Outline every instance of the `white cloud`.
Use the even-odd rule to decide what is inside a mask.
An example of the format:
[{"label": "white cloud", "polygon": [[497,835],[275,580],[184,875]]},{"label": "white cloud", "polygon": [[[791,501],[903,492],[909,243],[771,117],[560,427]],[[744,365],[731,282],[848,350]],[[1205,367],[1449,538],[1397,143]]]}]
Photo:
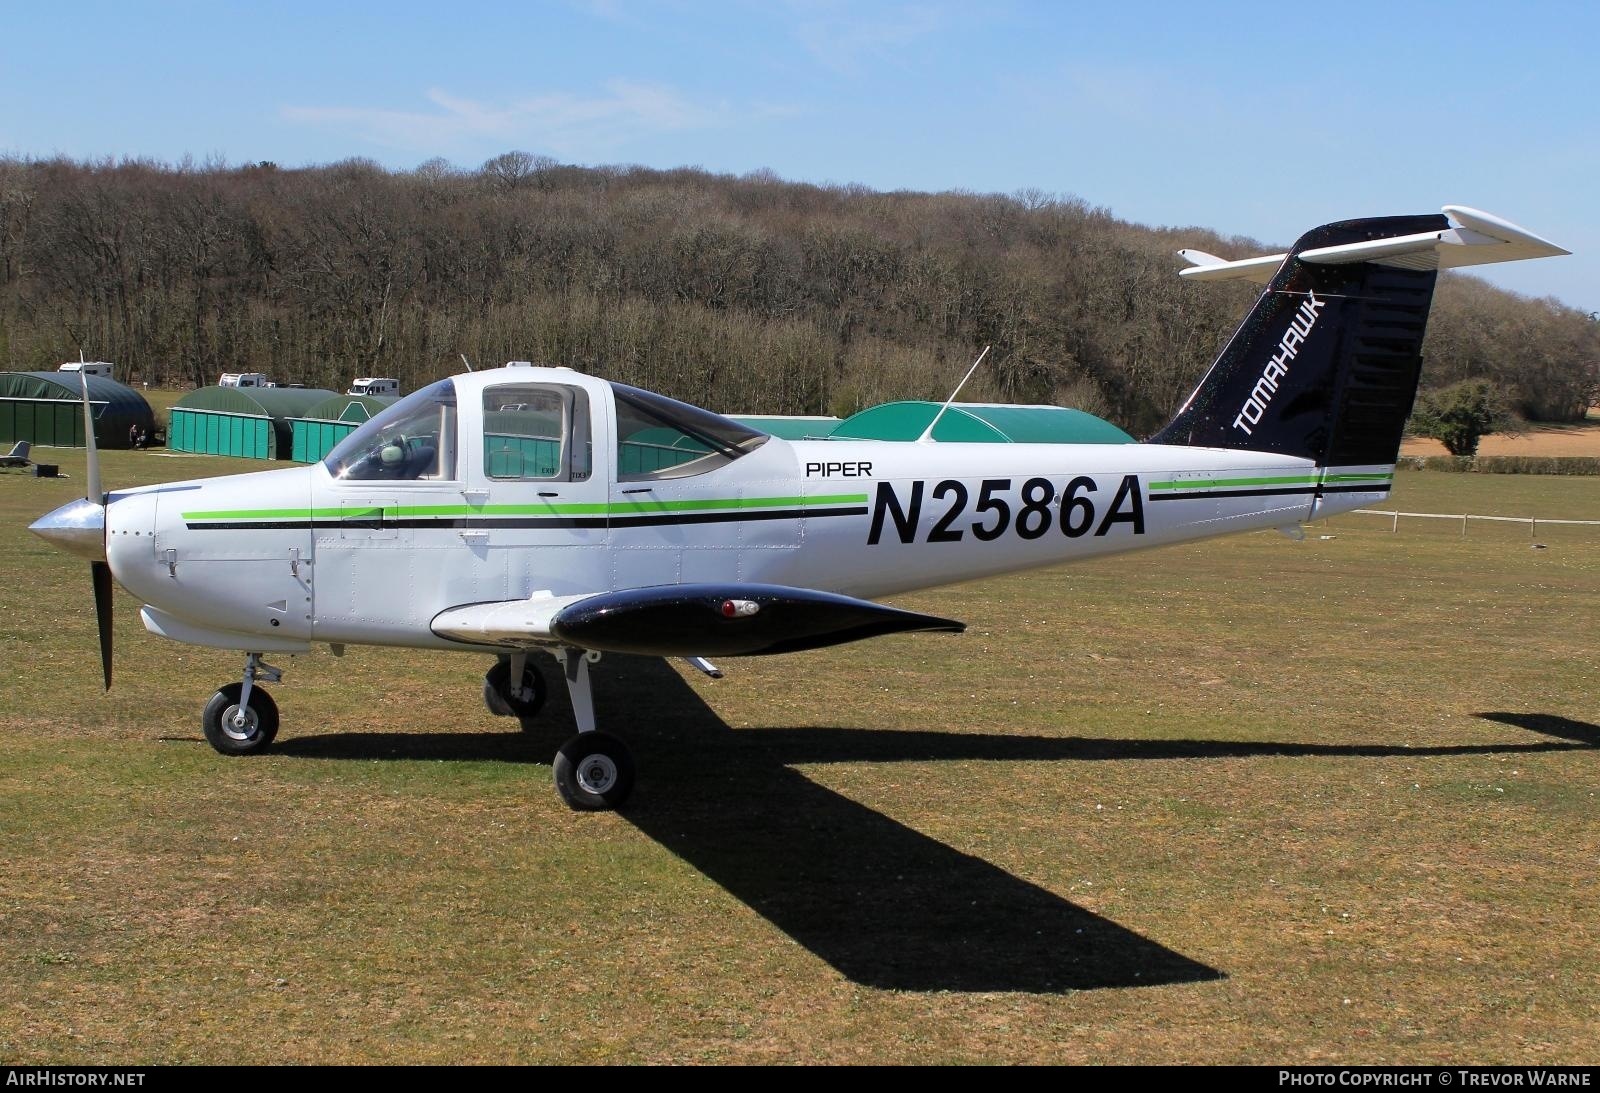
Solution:
[{"label": "white cloud", "polygon": [[569,160],[585,160],[611,154],[635,139],[665,133],[722,126],[737,120],[736,112],[726,103],[695,103],[668,86],[617,80],[606,83],[603,94],[587,97],[566,92],[553,92],[504,104],[483,103],[435,88],[426,93],[434,109],[414,111],[344,106],[290,106],[282,108],[281,116],[289,122],[334,127],[383,146],[422,153],[469,150],[479,145],[519,144]]}]

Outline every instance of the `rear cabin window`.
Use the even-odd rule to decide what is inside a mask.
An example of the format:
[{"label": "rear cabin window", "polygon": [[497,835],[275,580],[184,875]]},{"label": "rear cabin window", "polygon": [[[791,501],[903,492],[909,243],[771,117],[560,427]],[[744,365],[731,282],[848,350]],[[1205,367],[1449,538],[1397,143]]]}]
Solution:
[{"label": "rear cabin window", "polygon": [[617,478],[619,482],[666,480],[697,475],[725,465],[756,449],[769,439],[768,435],[697,407],[625,385],[614,383],[618,429],[618,455]]},{"label": "rear cabin window", "polygon": [[486,477],[497,480],[580,481],[590,478],[592,457],[587,394],[579,389],[557,385],[496,386],[484,391],[483,464]]}]

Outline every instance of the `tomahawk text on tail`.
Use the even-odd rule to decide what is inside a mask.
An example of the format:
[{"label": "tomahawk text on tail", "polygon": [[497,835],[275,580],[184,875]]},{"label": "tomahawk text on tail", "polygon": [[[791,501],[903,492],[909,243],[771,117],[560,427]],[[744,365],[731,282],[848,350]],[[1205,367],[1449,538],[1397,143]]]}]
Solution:
[{"label": "tomahawk text on tail", "polygon": [[559,657],[578,731],[553,764],[558,791],[573,808],[613,808],[630,793],[633,765],[623,741],[597,731],[587,664],[606,651],[682,657],[713,673],[705,657],[784,653],[906,631],[960,631],[961,623],[872,603],[877,597],[1044,565],[1263,528],[1295,529],[1305,519],[1366,504],[1388,495],[1402,427],[1415,395],[1423,335],[1438,269],[1565,252],[1488,214],[1447,206],[1445,214],[1348,221],[1313,229],[1287,254],[1229,262],[1188,251],[1189,276],[1265,281],[1264,293],[1173,422],[1149,443],[965,443],[920,441],[786,440],[695,407],[568,369],[515,365],[443,379],[412,393],[355,430],[318,465],[103,493],[91,437],[86,497],[35,522],[38,534],[91,560],[105,677],[110,684],[112,578],[140,600],[146,629],[175,640],[246,652],[243,674],[211,697],[201,727],[217,751],[238,756],[269,747],[279,725],[276,706],[259,683],[280,677],[260,656],[355,644],[476,652],[498,659],[484,681],[490,711],[531,719],[543,705],[544,681],[528,655],[546,649]]}]

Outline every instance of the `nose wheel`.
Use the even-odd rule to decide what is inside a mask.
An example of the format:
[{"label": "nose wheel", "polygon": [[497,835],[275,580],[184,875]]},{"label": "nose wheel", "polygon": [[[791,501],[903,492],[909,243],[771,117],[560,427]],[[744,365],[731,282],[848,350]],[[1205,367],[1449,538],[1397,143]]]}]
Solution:
[{"label": "nose wheel", "polygon": [[212,697],[202,713],[202,731],[210,745],[221,754],[235,756],[255,754],[265,749],[275,737],[280,724],[276,703],[266,691],[255,685],[258,678],[276,682],[281,680],[282,671],[263,662],[257,653],[247,655],[242,681],[224,685]]},{"label": "nose wheel", "polygon": [[269,746],[278,731],[279,719],[276,703],[263,688],[253,687],[247,700],[241,703],[242,683],[234,682],[225,685],[216,692],[206,706],[202,716],[202,730],[207,740],[216,751],[225,755],[243,756],[257,753]]}]

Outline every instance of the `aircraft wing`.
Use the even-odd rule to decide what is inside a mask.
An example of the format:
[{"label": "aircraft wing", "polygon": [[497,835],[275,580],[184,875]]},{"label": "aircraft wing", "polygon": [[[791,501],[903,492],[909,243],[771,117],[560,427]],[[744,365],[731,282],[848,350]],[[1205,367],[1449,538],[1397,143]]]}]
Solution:
[{"label": "aircraft wing", "polygon": [[558,644],[602,651],[660,656],[766,655],[819,648],[887,634],[910,631],[963,631],[964,623],[822,591],[764,584],[716,583],[656,586],[587,595],[556,596],[543,592],[528,599],[464,605],[441,612],[430,624],[434,634],[457,641],[504,648],[528,648]]},{"label": "aircraft wing", "polygon": [[512,648],[527,648],[557,644],[561,641],[552,632],[553,621],[560,610],[592,597],[588,594],[560,596],[545,591],[535,593],[527,599],[467,604],[448,609],[435,616],[430,625],[433,632],[438,636],[469,643]]}]

